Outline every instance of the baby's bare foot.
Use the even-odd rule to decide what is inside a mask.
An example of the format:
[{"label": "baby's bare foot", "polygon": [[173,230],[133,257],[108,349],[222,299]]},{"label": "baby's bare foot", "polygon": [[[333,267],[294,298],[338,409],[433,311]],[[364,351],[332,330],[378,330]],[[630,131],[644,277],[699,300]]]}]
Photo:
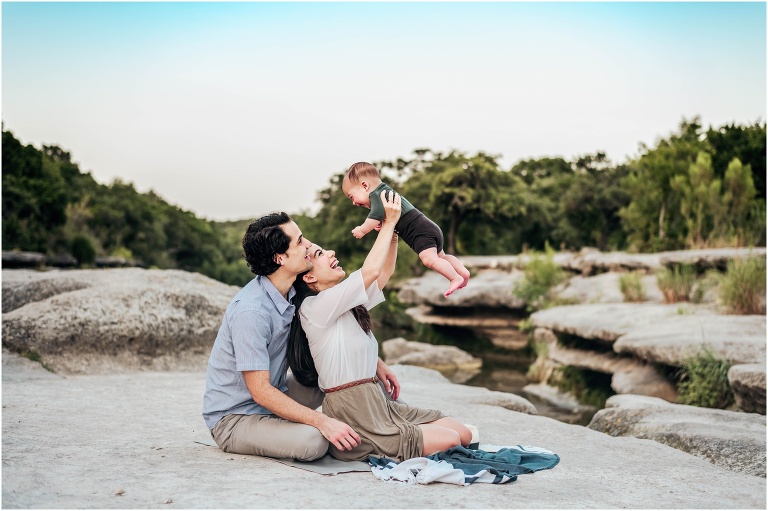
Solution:
[{"label": "baby's bare foot", "polygon": [[450,285],[448,289],[443,295],[447,298],[454,292],[462,287],[463,287],[464,279],[460,276],[450,281]]},{"label": "baby's bare foot", "polygon": [[468,274],[465,276],[462,275],[463,281],[464,282],[460,285],[459,289],[466,287],[467,283],[468,284],[470,277],[470,275]]}]

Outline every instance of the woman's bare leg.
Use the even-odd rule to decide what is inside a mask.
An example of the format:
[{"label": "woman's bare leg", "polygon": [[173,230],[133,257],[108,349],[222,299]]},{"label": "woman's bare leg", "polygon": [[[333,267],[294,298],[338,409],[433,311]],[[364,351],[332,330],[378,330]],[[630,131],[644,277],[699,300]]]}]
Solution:
[{"label": "woman's bare leg", "polygon": [[455,431],[459,435],[461,444],[462,446],[467,447],[471,443],[472,437],[472,432],[462,423],[450,417],[445,417],[428,424],[438,425]]},{"label": "woman's bare leg", "polygon": [[418,425],[422,429],[423,437],[423,447],[422,456],[428,456],[437,452],[446,450],[459,445],[461,441],[459,434],[454,430],[443,426],[437,425],[438,420],[432,423],[422,424]]}]

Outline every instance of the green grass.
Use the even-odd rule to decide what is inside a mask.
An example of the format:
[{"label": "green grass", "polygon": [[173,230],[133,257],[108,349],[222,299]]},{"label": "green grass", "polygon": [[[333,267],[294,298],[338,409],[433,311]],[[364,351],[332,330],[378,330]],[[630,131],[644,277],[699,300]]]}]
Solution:
[{"label": "green grass", "polygon": [[52,373],[56,372],[52,368],[44,363],[41,356],[37,351],[33,350],[27,350],[20,353],[20,357],[21,356],[30,360],[34,362],[37,362],[41,364],[43,368]]},{"label": "green grass", "polygon": [[557,305],[565,304],[566,302],[557,300],[553,295],[552,289],[563,281],[567,279],[567,274],[554,260],[554,251],[548,247],[546,253],[542,254],[534,253],[524,269],[524,277],[522,281],[516,283],[513,290],[514,295],[525,301],[529,312]]},{"label": "green grass", "polygon": [[657,281],[666,303],[675,303],[685,301],[689,301],[697,303],[702,300],[704,290],[702,286],[697,285],[697,272],[695,266],[691,265],[678,265],[671,268],[664,268],[657,273]]},{"label": "green grass", "polygon": [[730,313],[737,314],[752,314],[763,315],[767,312],[765,307],[766,285],[766,260],[762,258],[752,258],[743,260],[738,259],[729,261],[725,274],[721,274],[716,277],[720,299]]},{"label": "green grass", "polygon": [[728,380],[727,373],[732,364],[726,360],[719,359],[709,347],[703,349],[701,353],[684,361],[682,366],[677,373],[678,381],[677,385],[678,395],[678,403],[694,406],[712,408],[726,408],[734,403],[734,396]]},{"label": "green grass", "polygon": [[610,375],[606,375],[592,371],[584,370],[568,366],[564,366],[555,371],[549,382],[561,390],[573,394],[581,403],[593,406],[599,409],[604,407],[607,399],[611,396],[615,394],[610,388]]},{"label": "green grass", "polygon": [[646,291],[643,282],[643,272],[627,272],[619,276],[619,286],[625,302],[642,302],[646,300]]}]

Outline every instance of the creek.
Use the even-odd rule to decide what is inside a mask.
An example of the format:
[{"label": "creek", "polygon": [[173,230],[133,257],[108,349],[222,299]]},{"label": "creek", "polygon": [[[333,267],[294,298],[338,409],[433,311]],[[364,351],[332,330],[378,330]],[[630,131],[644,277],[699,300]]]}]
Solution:
[{"label": "creek", "polygon": [[399,321],[397,326],[391,326],[395,322],[380,323],[376,331],[377,340],[381,341],[397,337],[402,337],[410,341],[423,342],[438,345],[450,345],[455,346],[482,360],[483,364],[481,371],[468,379],[451,374],[443,374],[447,378],[455,383],[484,388],[491,390],[516,394],[530,401],[536,408],[539,415],[549,417],[568,424],[587,425],[598,409],[583,407],[579,409],[560,407],[522,389],[532,382],[525,376],[536,357],[530,349],[508,350],[495,346],[487,339],[477,336],[471,329],[426,325],[413,322]]}]

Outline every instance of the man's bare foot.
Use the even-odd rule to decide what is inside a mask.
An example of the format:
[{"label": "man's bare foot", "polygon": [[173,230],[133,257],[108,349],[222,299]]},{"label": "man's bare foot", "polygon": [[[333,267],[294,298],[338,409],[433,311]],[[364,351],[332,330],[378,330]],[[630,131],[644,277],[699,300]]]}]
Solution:
[{"label": "man's bare foot", "polygon": [[460,276],[450,281],[450,285],[448,289],[443,295],[447,298],[454,292],[462,287],[463,287],[464,279]]}]

